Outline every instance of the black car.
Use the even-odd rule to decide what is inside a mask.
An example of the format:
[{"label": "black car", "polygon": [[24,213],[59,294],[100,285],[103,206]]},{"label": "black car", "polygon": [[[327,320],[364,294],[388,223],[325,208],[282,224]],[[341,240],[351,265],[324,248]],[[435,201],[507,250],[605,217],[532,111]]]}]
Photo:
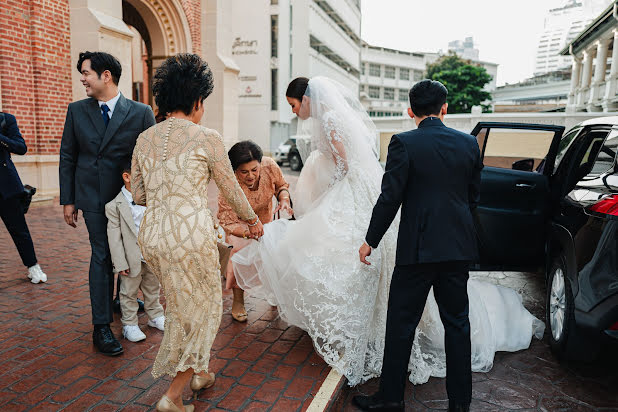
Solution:
[{"label": "black car", "polygon": [[299,171],[303,168],[303,163],[299,152],[297,146],[296,142],[296,138],[291,138],[282,143],[281,143],[277,149],[274,154],[274,158],[280,166],[287,162],[289,163],[291,170],[295,171]]},{"label": "black car", "polygon": [[618,117],[606,117],[583,122],[564,134],[564,126],[480,122],[471,133],[477,137],[483,160],[480,203],[475,215],[481,258],[474,269],[527,269],[543,267],[547,280],[546,321],[551,348],[559,357],[584,358],[592,356],[601,339],[618,342],[618,165],[616,158],[618,147]]}]

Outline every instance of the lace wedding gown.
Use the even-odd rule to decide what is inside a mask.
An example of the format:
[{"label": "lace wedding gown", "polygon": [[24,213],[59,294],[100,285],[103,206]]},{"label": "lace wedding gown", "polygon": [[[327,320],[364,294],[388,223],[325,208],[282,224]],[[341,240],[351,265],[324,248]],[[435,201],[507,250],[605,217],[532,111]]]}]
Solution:
[{"label": "lace wedding gown", "polygon": [[[236,279],[241,287],[277,306],[282,319],[307,331],[317,351],[329,365],[345,376],[351,386],[381,375],[388,297],[391,276],[395,263],[398,217],[370,257],[371,266],[360,264],[357,250],[363,242],[374,204],[379,195],[382,171],[375,154],[375,128],[356,98],[340,85],[328,79],[319,77],[310,80],[307,93],[310,97],[311,118],[299,126],[312,136],[312,152],[306,160],[294,193],[296,221],[278,220],[264,226],[265,235],[233,256]],[[533,335],[542,336],[544,325],[525,309],[516,291],[484,282],[470,280],[468,286],[470,313],[473,371],[486,371],[491,368],[495,351],[513,351],[527,348]],[[409,365],[411,382],[417,384],[426,382],[430,376],[445,376],[444,332],[436,302],[431,291],[416,334]]]}]

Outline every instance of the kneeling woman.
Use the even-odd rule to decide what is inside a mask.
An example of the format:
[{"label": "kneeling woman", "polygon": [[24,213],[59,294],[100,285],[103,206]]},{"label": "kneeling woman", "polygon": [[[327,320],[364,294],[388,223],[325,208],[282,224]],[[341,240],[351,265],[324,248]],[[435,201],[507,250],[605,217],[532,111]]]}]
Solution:
[{"label": "kneeling woman", "polygon": [[[232,146],[228,153],[229,158],[237,179],[254,211],[264,224],[272,221],[274,213],[282,209],[289,214],[293,214],[290,204],[289,185],[285,180],[281,170],[274,160],[268,157],[264,157],[261,148],[255,143],[251,141],[241,141]],[[219,194],[218,207],[218,215],[219,223],[225,231],[227,243],[233,246],[232,255],[249,244],[251,238],[248,224],[237,215],[223,196]],[[230,260],[226,272],[226,289],[233,289],[234,297],[232,309],[232,315],[235,320],[242,322],[247,321],[247,313],[244,306],[244,292],[238,286],[235,280],[233,266]],[[273,210],[273,201],[274,197],[278,202],[277,208]]]}]

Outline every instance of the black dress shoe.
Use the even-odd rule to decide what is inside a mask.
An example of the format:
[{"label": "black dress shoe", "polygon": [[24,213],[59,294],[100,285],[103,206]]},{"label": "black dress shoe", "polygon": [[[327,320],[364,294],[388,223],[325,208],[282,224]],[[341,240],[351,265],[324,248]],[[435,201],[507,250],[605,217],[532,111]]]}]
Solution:
[{"label": "black dress shoe", "polygon": [[93,334],[93,344],[97,347],[98,351],[105,355],[110,356],[115,356],[123,353],[123,348],[119,341],[114,337],[113,333],[108,325],[96,325]]},{"label": "black dress shoe", "polygon": [[138,305],[138,310],[139,312],[143,312],[144,310],[144,302],[140,299],[138,297],[137,301]]},{"label": "black dress shoe", "polygon": [[460,404],[452,403],[454,404],[449,403],[449,407],[448,412],[469,412],[470,410],[470,403]]},{"label": "black dress shoe", "polygon": [[357,395],[353,397],[353,403],[357,406],[363,411],[390,412],[397,412],[404,411],[404,402],[402,401],[398,402],[394,401],[385,401],[379,398],[378,393],[370,396]]}]

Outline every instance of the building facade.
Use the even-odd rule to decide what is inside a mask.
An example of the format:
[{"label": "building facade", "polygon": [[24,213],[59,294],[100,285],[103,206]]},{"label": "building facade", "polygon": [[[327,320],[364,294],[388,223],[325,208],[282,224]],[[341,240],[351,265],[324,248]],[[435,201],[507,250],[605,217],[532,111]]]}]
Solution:
[{"label": "building facade", "polygon": [[[410,88],[417,82],[424,78],[427,65],[435,62],[440,57],[440,53],[423,53],[409,52],[380,47],[371,46],[365,43],[362,49],[360,96],[361,101],[372,118],[376,118],[406,116],[409,100],[408,96]],[[474,61],[473,64],[478,64],[485,68],[492,77],[491,82],[486,85],[485,89],[490,92],[496,88],[496,81],[498,65],[493,63]]]},{"label": "building facade", "polygon": [[611,0],[566,0],[563,6],[549,10],[544,22],[544,28],[539,40],[535,62],[534,76],[556,71],[571,66],[570,58],[560,55],[560,51],[588,26],[589,23],[611,3]]},{"label": "building facade", "polygon": [[570,86],[571,72],[570,68],[562,70],[541,74],[517,83],[504,85],[496,88],[492,93],[493,111],[497,113],[504,112],[541,112],[564,111],[566,105]]},{"label": "building facade", "polygon": [[618,110],[618,97],[617,93],[618,79],[618,21],[618,1],[615,1],[601,14],[560,53],[564,56],[570,56],[572,63],[572,74],[568,96],[567,111],[608,112]]},{"label": "building facade", "polygon": [[449,42],[448,47],[448,51],[456,54],[465,59],[476,61],[480,60],[479,59],[479,50],[475,46],[474,42],[473,37],[467,37],[463,40],[456,40]]},{"label": "building facade", "polygon": [[285,97],[286,86],[294,78],[300,76],[311,77],[322,75],[335,79],[351,90],[358,92],[360,69],[360,37],[361,15],[359,0],[232,0],[234,18],[232,56],[240,68],[238,96],[239,104],[239,139],[252,139],[267,152],[273,152],[280,143],[296,133],[296,120]]},{"label": "building facade", "polygon": [[193,52],[201,55],[210,63],[215,79],[215,88],[212,96],[207,99],[203,123],[220,131],[228,144],[238,137],[238,67],[232,59],[232,9],[229,0],[9,0],[1,2],[0,15],[0,109],[15,115],[29,149],[26,155],[13,157],[23,181],[38,188],[38,197],[50,197],[58,194],[58,173],[59,151],[66,110],[69,103],[86,97],[76,66],[79,51],[106,51],[116,56],[124,66],[120,81],[120,91],[127,97],[153,105],[150,83],[153,72],[165,58],[180,52]]}]

